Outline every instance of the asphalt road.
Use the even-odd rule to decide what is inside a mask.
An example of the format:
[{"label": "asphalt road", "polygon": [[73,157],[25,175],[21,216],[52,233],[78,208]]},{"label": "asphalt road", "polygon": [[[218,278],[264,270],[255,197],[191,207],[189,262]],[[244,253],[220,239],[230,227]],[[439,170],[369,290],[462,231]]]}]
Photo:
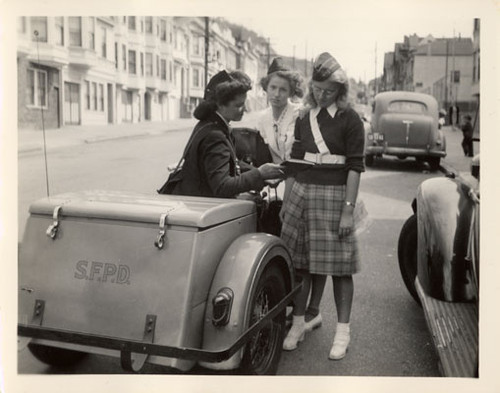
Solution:
[{"label": "asphalt road", "polygon": [[[438,172],[432,173],[411,159],[403,161],[391,158],[379,162],[362,175],[361,194],[369,212],[373,225],[359,237],[362,271],[355,276],[355,295],[351,322],[352,336],[349,354],[341,361],[329,361],[327,357],[332,342],[335,319],[331,282],[328,281],[321,307],[324,322],[322,327],[310,333],[296,351],[283,353],[278,372],[279,375],[355,376],[438,376],[437,361],[421,310],[408,294],[400,277],[397,256],[397,241],[401,227],[411,212],[410,204],[419,183],[432,176],[443,176]],[[146,138],[126,139],[77,146],[51,153],[48,158],[50,194],[54,195],[62,192],[93,189],[107,189],[153,193],[166,178],[166,166],[179,158],[188,134],[180,131]],[[21,239],[31,201],[46,195],[43,155],[30,153],[19,159],[19,234]],[[28,351],[19,352],[18,373],[53,374],[65,373],[84,374],[121,374],[119,360],[93,355],[74,368],[63,370],[47,366],[35,359]],[[150,367],[145,372],[162,373],[171,371]],[[197,367],[191,373],[204,374],[206,370]]]}]

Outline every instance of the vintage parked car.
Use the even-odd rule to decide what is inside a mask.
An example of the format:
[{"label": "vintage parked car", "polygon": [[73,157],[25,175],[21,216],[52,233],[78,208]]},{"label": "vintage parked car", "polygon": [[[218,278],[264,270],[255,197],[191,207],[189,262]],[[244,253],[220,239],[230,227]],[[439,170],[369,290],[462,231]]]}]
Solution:
[{"label": "vintage parked car", "polygon": [[472,166],[472,176],[459,175],[453,172],[448,172],[446,177],[431,178],[422,182],[418,189],[416,198],[412,204],[414,213],[405,223],[400,234],[398,246],[399,265],[404,282],[411,295],[422,307],[440,362],[441,371],[444,376],[457,377],[478,377],[478,346],[479,256],[479,209],[480,205],[479,186],[479,156],[475,156]]},{"label": "vintage parked car", "polygon": [[444,135],[438,126],[438,104],[434,97],[426,94],[403,91],[391,91],[377,94],[375,97],[371,122],[371,129],[368,135],[365,153],[365,161],[367,166],[372,166],[376,157],[382,157],[386,155],[398,156],[401,160],[411,156],[420,161],[427,161],[433,171],[439,168],[441,158],[446,156],[446,143]]},{"label": "vintage parked car", "polygon": [[27,346],[36,358],[50,365],[67,366],[76,363],[89,353],[107,355],[120,359],[122,367],[128,371],[140,371],[147,362],[188,372],[197,364],[207,368],[223,371],[236,369],[245,374],[276,374],[284,339],[286,307],[300,288],[294,278],[294,270],[288,250],[280,238],[265,232],[266,228],[257,229],[258,222],[265,222],[266,205],[260,195],[250,195],[249,199],[227,199],[127,193],[107,191],[88,191],[53,196],[34,202],[30,207],[30,214],[19,253],[19,316],[18,331],[20,348]]}]

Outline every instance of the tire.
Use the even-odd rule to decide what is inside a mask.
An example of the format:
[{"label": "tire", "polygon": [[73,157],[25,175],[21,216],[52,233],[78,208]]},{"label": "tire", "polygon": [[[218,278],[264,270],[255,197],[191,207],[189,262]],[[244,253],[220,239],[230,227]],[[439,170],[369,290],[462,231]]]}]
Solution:
[{"label": "tire", "polygon": [[417,217],[415,214],[408,218],[408,219],[402,227],[398,242],[398,258],[400,271],[405,285],[410,294],[416,302],[420,305],[420,300],[417,293],[415,285],[415,279],[417,275],[417,250],[418,238]]},{"label": "tire", "polygon": [[398,155],[397,158],[401,160],[404,160],[408,157],[405,155]]},{"label": "tire", "polygon": [[368,167],[372,167],[374,164],[374,156],[372,155],[366,155],[365,158],[365,165]]},{"label": "tire", "polygon": [[431,170],[435,171],[438,170],[439,170],[441,157],[429,157],[427,160],[430,166]]},{"label": "tire", "polygon": [[[266,326],[249,339],[246,345],[240,368],[241,373],[247,375],[275,375],[281,355],[284,337],[285,325],[286,309],[282,309],[284,310],[278,315]],[[283,275],[280,270],[276,265],[270,265],[265,270],[259,279],[250,302],[250,316],[247,328],[251,326],[285,297],[286,291]]]},{"label": "tire", "polygon": [[28,346],[29,351],[33,354],[34,357],[40,361],[49,365],[63,368],[64,367],[68,367],[76,364],[85,358],[88,354],[84,352],[77,351],[64,349],[31,343]]}]

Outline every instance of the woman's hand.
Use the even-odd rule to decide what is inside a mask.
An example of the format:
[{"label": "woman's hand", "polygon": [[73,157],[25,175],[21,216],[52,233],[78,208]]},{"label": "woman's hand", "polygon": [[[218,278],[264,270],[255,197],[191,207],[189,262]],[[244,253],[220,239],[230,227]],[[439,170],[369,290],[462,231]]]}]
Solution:
[{"label": "woman's hand", "polygon": [[283,178],[284,176],[284,167],[280,165],[271,163],[267,163],[262,165],[258,168],[258,169],[260,173],[264,180],[275,179]]},{"label": "woman's hand", "polygon": [[354,207],[352,206],[344,206],[342,211],[341,216],[339,227],[339,237],[341,238],[345,236],[348,236],[354,229],[354,219],[353,215]]}]

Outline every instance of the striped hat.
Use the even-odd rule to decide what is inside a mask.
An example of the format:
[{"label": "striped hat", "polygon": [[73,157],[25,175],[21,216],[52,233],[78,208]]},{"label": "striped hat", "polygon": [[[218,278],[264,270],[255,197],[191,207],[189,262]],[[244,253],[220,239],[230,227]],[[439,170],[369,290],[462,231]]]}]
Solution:
[{"label": "striped hat", "polygon": [[314,63],[313,68],[312,79],[319,82],[323,81],[329,78],[336,82],[343,84],[347,83],[347,77],[345,73],[336,59],[327,52],[322,52],[316,59]]}]

